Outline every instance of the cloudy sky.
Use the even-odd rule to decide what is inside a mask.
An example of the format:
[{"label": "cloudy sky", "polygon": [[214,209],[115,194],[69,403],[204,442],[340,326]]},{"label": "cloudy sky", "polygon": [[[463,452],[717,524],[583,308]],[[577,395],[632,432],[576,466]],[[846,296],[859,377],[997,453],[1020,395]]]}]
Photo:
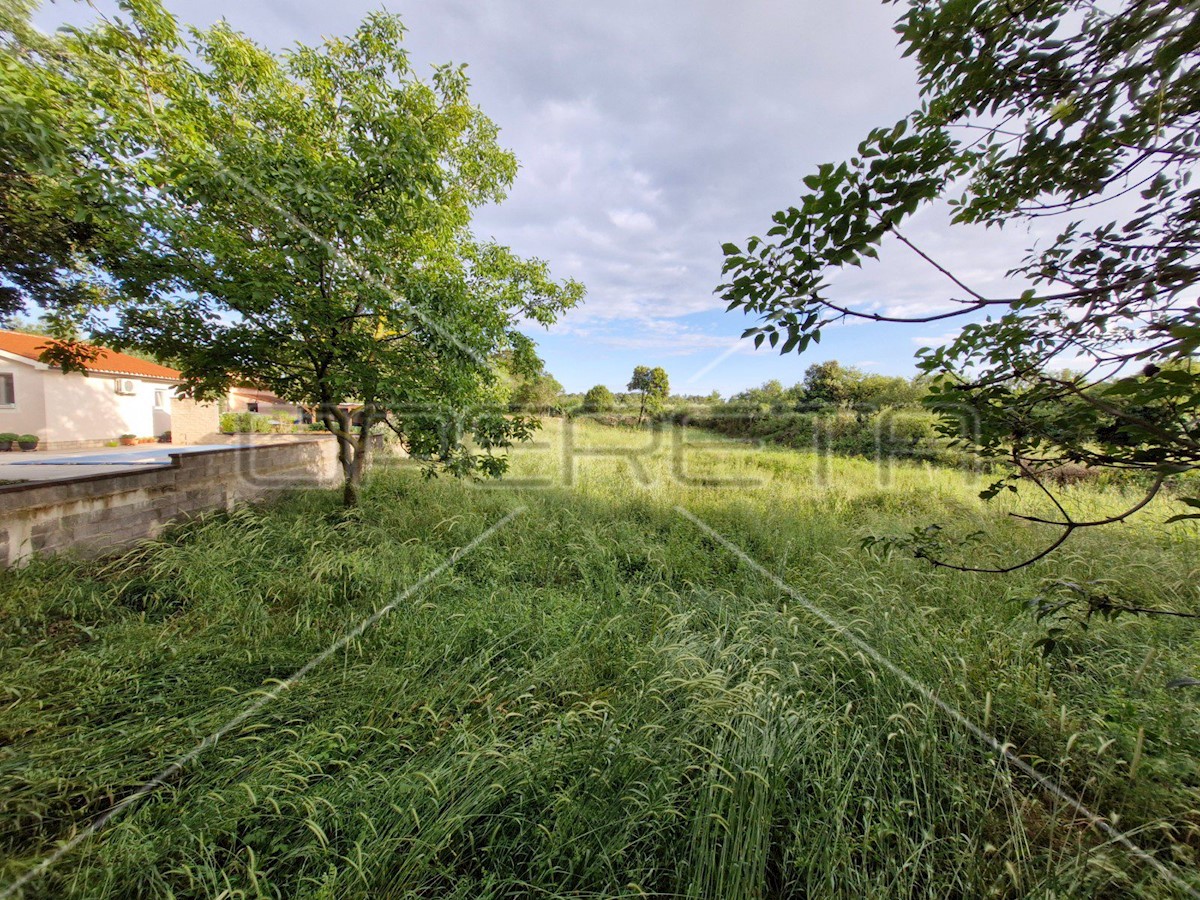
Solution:
[{"label": "cloudy sky", "polygon": [[[550,263],[556,276],[579,278],[588,288],[587,302],[550,330],[533,333],[549,370],[571,391],[600,383],[622,389],[635,364],[663,365],[677,393],[734,392],[772,378],[795,383],[810,363],[833,358],[874,371],[910,375],[917,347],[946,339],[944,327],[855,325],[834,329],[807,355],[783,357],[737,338],[752,321],[738,313],[727,314],[713,290],[721,282],[721,244],[767,230],[772,212],[798,200],[802,178],[821,162],[846,159],[871,127],[894,123],[918,102],[913,68],[900,54],[891,26],[898,8],[875,0],[604,0],[390,0],[383,7],[402,15],[408,27],[408,50],[418,63],[467,63],[476,102],[500,125],[502,142],[517,153],[522,170],[507,202],[479,213],[476,231]],[[186,23],[206,26],[220,17],[274,50],[350,32],[379,3],[365,0],[166,0],[168,8]],[[993,287],[1031,239],[1025,234],[948,231],[935,209],[920,216],[905,233],[980,288]],[[903,247],[888,247],[881,264],[837,282],[843,298],[884,309],[932,309],[945,302],[949,286]],[[85,6],[60,0],[39,13],[42,27],[87,17]]]}]

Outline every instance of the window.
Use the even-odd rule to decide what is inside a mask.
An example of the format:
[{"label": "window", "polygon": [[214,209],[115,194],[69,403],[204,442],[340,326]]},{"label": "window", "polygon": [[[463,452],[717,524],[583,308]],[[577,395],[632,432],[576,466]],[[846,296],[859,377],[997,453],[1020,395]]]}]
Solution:
[{"label": "window", "polygon": [[0,373],[0,407],[10,407],[15,406],[14,375],[10,373]]},{"label": "window", "polygon": [[247,411],[253,413],[259,413],[259,403],[256,401],[252,401],[247,403]]},{"label": "window", "polygon": [[154,395],[154,406],[158,409],[164,409],[166,406],[166,392],[163,390],[155,390]]}]

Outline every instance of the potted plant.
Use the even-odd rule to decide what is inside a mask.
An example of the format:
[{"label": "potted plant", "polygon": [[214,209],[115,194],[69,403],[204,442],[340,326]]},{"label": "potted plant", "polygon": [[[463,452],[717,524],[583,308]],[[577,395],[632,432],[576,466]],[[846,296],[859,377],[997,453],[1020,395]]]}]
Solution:
[{"label": "potted plant", "polygon": [[31,434],[23,434],[18,437],[18,445],[22,451],[31,451],[36,450],[39,442],[39,436]]},{"label": "potted plant", "polygon": [[137,440],[137,435],[130,433],[129,433],[119,435],[118,440],[119,444],[123,446],[132,446],[136,444]]},{"label": "potted plant", "polygon": [[12,444],[18,440],[18,434],[6,432],[4,433],[0,433],[0,451],[12,451]]}]

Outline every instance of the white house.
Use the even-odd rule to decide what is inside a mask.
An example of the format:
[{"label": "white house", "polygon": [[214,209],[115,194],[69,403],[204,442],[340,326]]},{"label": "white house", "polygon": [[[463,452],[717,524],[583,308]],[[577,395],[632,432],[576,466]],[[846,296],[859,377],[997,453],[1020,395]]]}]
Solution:
[{"label": "white house", "polygon": [[171,368],[98,347],[95,358],[86,364],[87,373],[68,372],[40,361],[47,337],[0,330],[0,432],[38,435],[43,449],[66,449],[102,446],[124,434],[147,438],[170,432],[174,443],[197,443],[219,430],[216,404],[203,404],[174,397],[181,373]]}]

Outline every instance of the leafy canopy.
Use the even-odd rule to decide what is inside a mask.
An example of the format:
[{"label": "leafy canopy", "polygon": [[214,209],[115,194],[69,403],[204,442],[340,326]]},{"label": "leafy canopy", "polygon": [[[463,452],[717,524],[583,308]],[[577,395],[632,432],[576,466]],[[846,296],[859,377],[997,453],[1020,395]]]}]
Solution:
[{"label": "leafy canopy", "polygon": [[127,233],[139,227],[124,177],[123,160],[143,119],[139,114],[128,115],[135,103],[146,103],[142,85],[126,79],[110,79],[98,69],[84,79],[77,65],[87,43],[75,32],[46,35],[30,24],[30,14],[37,5],[29,0],[0,0],[0,317],[9,317],[39,305],[47,320],[49,334],[66,339],[82,311],[102,306],[111,299],[107,284],[90,276],[106,244],[127,239]]},{"label": "leafy canopy", "polygon": [[542,371],[532,376],[525,376],[514,388],[509,401],[510,410],[545,414],[555,411],[558,407],[563,387],[550,373]]},{"label": "leafy canopy", "polygon": [[604,413],[612,411],[616,406],[616,399],[608,387],[604,385],[595,385],[586,392],[582,404],[582,411],[586,413]]},{"label": "leafy canopy", "polygon": [[652,410],[658,409],[669,395],[669,379],[665,370],[661,367],[636,366],[627,387],[628,390],[640,393],[641,397],[638,422],[640,424],[648,408]]},{"label": "leafy canopy", "polygon": [[[141,228],[102,254],[102,268],[122,299],[116,324],[93,320],[90,324],[107,342],[152,351],[182,369],[190,393],[203,398],[219,397],[234,383],[247,382],[314,408],[339,438],[348,502],[353,502],[374,427],[392,427],[412,455],[454,475],[499,475],[506,463],[496,451],[530,435],[534,420],[504,417],[502,381],[492,362],[502,353],[516,374],[534,374],[540,367],[520,322],[548,324],[583,296],[580,284],[552,282],[545,262],[518,258],[505,247],[477,240],[469,230],[473,208],[502,200],[517,171],[516,158],[497,143],[497,127],[470,100],[463,67],[438,66],[428,82],[416,77],[403,46],[404,27],[395,15],[373,14],[350,36],[274,55],[223,23],[185,35],[154,0],[129,0],[126,20],[104,21],[89,32],[76,32],[56,75],[88,92],[93,105],[134,122],[118,173]],[[140,105],[128,110],[104,86],[115,80],[145,86]]]},{"label": "leafy canopy", "polygon": [[[944,428],[977,454],[1011,463],[1012,476],[991,491],[1034,483],[1055,501],[1056,547],[1078,528],[1120,520],[1121,515],[1094,522],[1076,517],[1045,487],[1045,473],[1067,462],[1146,473],[1152,495],[1168,477],[1200,467],[1200,321],[1196,285],[1200,262],[1200,192],[1190,182],[1200,151],[1200,18],[1173,0],[1128,0],[1119,4],[1077,0],[1031,0],[1017,4],[992,0],[910,0],[896,27],[906,54],[915,57],[923,102],[918,110],[893,126],[872,130],[849,161],[824,165],[803,180],[808,190],[799,204],[776,213],[767,235],[724,246],[727,281],[720,289],[729,306],[760,318],[745,334],[784,352],[804,352],[830,324],[851,320],[882,322],[958,321],[963,328],[948,345],[921,351],[920,368],[934,377],[929,402],[944,412]],[[939,200],[947,201],[955,224],[1053,226],[1053,236],[1007,273],[1014,289],[1005,295],[984,294],[917,245],[904,230],[913,214]],[[943,307],[926,315],[905,316],[841,300],[831,286],[833,272],[876,258],[883,243],[915,253],[948,279]],[[1076,360],[1072,374],[1058,371],[1067,356]]]}]

